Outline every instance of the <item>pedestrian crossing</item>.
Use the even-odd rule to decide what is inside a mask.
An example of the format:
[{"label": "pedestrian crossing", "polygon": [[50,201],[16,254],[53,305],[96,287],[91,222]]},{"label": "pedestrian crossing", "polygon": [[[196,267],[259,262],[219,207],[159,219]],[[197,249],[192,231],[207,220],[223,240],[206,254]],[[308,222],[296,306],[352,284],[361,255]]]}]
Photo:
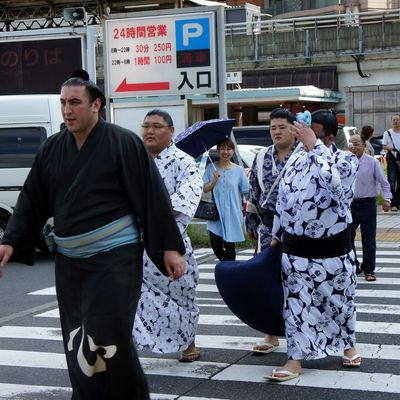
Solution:
[{"label": "pedestrian crossing", "polygon": [[[198,249],[195,256],[199,260],[200,280],[198,299],[201,312],[196,343],[201,353],[201,359],[193,363],[177,363],[177,354],[163,355],[140,352],[140,360],[150,383],[152,400],[174,399],[187,400],[252,400],[276,398],[285,399],[303,399],[323,396],[325,400],[341,398],[366,400],[375,398],[398,399],[400,395],[400,290],[400,246],[378,244],[376,282],[367,282],[360,276],[357,289],[357,348],[363,359],[363,365],[358,369],[345,370],[341,367],[339,355],[320,360],[304,363],[303,373],[296,379],[278,384],[268,383],[264,377],[274,368],[285,363],[286,341],[282,339],[276,352],[263,356],[253,355],[250,350],[254,343],[261,339],[263,335],[244,324],[230,312],[219,295],[214,280],[215,260],[211,261],[210,249]],[[64,356],[58,310],[53,307],[47,310],[38,310],[32,317],[8,322],[0,328],[0,399],[15,400],[26,400],[69,399],[71,395]],[[56,293],[53,287],[30,292],[30,296],[47,296],[45,301]],[[252,255],[252,250],[243,250],[238,255],[238,260],[248,260]]]}]

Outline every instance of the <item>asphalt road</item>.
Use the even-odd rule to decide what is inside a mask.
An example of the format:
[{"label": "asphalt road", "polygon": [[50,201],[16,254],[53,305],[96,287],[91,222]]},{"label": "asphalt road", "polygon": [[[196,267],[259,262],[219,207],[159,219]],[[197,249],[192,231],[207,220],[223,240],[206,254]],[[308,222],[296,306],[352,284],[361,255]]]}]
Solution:
[{"label": "asphalt road", "polygon": [[[341,368],[339,356],[304,363],[304,370],[299,379],[282,384],[267,383],[263,377],[275,366],[281,366],[285,360],[285,340],[279,350],[266,356],[254,356],[249,349],[262,335],[245,325],[230,313],[217,292],[213,276],[215,261],[209,249],[197,250],[201,278],[198,295],[201,314],[197,340],[201,353],[200,360],[189,365],[176,362],[177,354],[162,355],[140,352],[141,361],[147,375],[153,399],[212,400],[311,399],[325,399],[399,400],[400,396],[400,374],[399,370],[400,350],[400,245],[396,243],[380,243],[378,250],[377,283],[367,283],[361,277],[357,290],[358,317],[357,334],[358,348],[363,357],[362,368],[348,371]],[[54,287],[54,272],[52,259],[44,256],[33,268],[12,263],[4,269],[4,277],[0,282],[0,399],[27,400],[70,399],[69,383],[62,346]],[[243,251],[238,258],[249,259],[252,251]]]}]

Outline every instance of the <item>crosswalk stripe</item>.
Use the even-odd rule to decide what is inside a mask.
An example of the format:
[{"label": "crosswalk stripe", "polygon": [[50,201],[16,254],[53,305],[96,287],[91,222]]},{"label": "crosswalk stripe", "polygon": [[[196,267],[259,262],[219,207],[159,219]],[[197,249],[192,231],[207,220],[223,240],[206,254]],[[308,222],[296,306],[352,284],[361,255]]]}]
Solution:
[{"label": "crosswalk stripe", "polygon": [[[30,385],[12,384],[0,383],[0,399],[21,399],[25,398],[28,399],[27,395],[40,394],[50,393],[55,398],[59,398],[59,396],[70,393],[72,391],[71,388],[67,387],[42,386],[36,385]],[[18,395],[20,397],[14,397]]]},{"label": "crosswalk stripe", "polygon": [[[196,345],[200,348],[207,348],[235,350],[243,350],[250,351],[254,344],[262,339],[258,337],[228,336],[222,335],[196,335]],[[0,328],[0,338],[25,339],[37,340],[62,341],[61,328],[34,327],[4,326]],[[364,343],[357,343],[357,348],[364,358],[395,360],[400,359],[400,347],[393,345],[379,345]],[[280,339],[280,347],[276,350],[279,352],[286,352],[286,339]]]},{"label": "crosswalk stripe", "polygon": [[[44,330],[39,327],[14,327],[2,326],[0,329],[0,337],[8,337],[1,335],[5,335],[12,329],[16,335],[21,335],[20,338],[41,339],[40,334],[45,334],[47,340],[57,340],[60,335],[60,328],[47,328]],[[357,320],[356,328],[358,333],[374,333],[378,332],[381,334],[400,334],[400,323],[388,322],[377,322]],[[201,314],[199,318],[199,325],[212,325],[235,326],[248,326],[235,316],[230,315]],[[39,315],[43,317],[58,318],[58,308]],[[29,329],[29,333],[25,331]]]},{"label": "crosswalk stripe", "polygon": [[[224,363],[198,361],[194,363],[183,364],[174,359],[156,358],[139,358],[146,374],[178,377],[208,379],[220,381],[253,382],[266,382],[264,376],[270,372],[273,366],[263,365],[263,366],[243,364],[237,365],[231,365]],[[303,373],[299,378],[285,383],[289,385],[351,390],[364,390],[377,391],[385,393],[400,393],[400,376],[394,374],[370,373],[340,370],[329,370],[303,369]],[[0,350],[0,365],[8,365],[38,368],[47,368],[66,369],[65,354],[18,351]]]},{"label": "crosswalk stripe", "polygon": [[[300,387],[314,387],[328,389],[341,389],[355,391],[355,390],[380,392],[389,393],[400,393],[400,375],[377,373],[368,373],[344,370],[335,371],[329,370],[303,369],[303,373],[299,378],[280,383],[280,385],[286,385]],[[227,381],[248,381],[260,383],[266,382],[265,375],[271,372],[274,367],[259,366],[255,365],[232,365],[211,378],[212,380]]]},{"label": "crosswalk stripe", "polygon": [[[29,398],[25,396],[36,394],[51,394],[52,397],[66,395],[71,393],[72,389],[68,387],[41,386],[37,385],[6,384],[5,384],[0,382],[0,399],[13,398],[17,398],[14,396],[19,396],[18,398]],[[150,396],[151,400],[174,400],[179,398],[179,400],[224,400],[222,399],[186,396],[180,396],[167,394],[155,393],[151,393]]]}]

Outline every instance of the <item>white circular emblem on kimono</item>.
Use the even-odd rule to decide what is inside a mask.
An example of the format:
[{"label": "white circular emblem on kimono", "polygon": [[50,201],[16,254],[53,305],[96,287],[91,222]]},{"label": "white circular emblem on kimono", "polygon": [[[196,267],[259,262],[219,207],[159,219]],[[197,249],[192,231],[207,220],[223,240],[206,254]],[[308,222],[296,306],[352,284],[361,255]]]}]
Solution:
[{"label": "white circular emblem on kimono", "polygon": [[305,235],[310,237],[313,238],[319,238],[324,234],[325,228],[325,224],[322,222],[318,220],[311,220],[307,225],[305,229]]},{"label": "white circular emblem on kimono", "polygon": [[317,186],[316,183],[314,179],[311,179],[311,180],[308,184],[304,193],[303,194],[305,200],[312,199],[313,199],[317,189],[316,190]]},{"label": "white circular emblem on kimono", "polygon": [[314,201],[316,205],[320,208],[324,209],[328,208],[331,202],[331,196],[329,192],[325,189],[320,189],[322,188],[318,189],[317,189],[314,196]]},{"label": "white circular emblem on kimono", "polygon": [[349,163],[349,160],[338,160],[337,164],[337,168],[339,172],[340,176],[344,176],[346,177],[350,176],[351,172],[351,160]]},{"label": "white circular emblem on kimono", "polygon": [[317,211],[317,206],[312,202],[308,201],[303,204],[301,208],[301,216],[302,218],[305,222],[316,219],[318,210]]},{"label": "white circular emblem on kimono", "polygon": [[334,235],[339,233],[346,229],[347,226],[346,223],[342,222],[341,223],[337,223],[330,227],[328,231],[328,235]]},{"label": "white circular emblem on kimono", "polygon": [[321,221],[327,226],[331,226],[335,224],[336,223],[338,219],[338,214],[331,208],[327,208],[329,209],[324,210],[320,216],[319,219]]}]

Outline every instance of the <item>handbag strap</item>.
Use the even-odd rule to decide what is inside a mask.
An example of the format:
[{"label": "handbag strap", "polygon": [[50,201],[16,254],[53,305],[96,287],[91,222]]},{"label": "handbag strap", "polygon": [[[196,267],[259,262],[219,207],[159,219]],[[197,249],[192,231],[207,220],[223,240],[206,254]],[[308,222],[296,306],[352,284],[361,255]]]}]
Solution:
[{"label": "handbag strap", "polygon": [[389,130],[387,130],[387,132],[389,136],[393,146],[393,150],[397,152],[398,152],[398,151],[395,146],[394,143],[392,136]]}]

